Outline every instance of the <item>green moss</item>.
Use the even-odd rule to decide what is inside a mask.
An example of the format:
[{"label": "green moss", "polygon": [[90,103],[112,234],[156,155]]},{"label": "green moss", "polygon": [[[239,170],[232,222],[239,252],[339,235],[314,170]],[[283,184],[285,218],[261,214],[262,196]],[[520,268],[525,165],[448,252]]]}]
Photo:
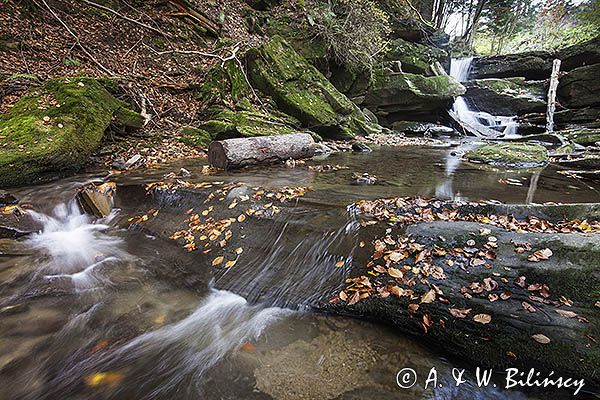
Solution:
[{"label": "green moss", "polygon": [[470,161],[475,161],[504,166],[529,167],[546,164],[548,160],[548,152],[545,147],[538,144],[526,143],[496,143],[494,144],[486,145],[474,150],[467,152],[464,157]]},{"label": "green moss", "polygon": [[399,38],[390,42],[388,46],[388,50],[383,58],[388,61],[400,61],[404,72],[420,74],[430,74],[430,65],[436,62],[444,62],[448,55],[444,50],[417,43],[413,43]]},{"label": "green moss", "polygon": [[250,78],[253,85],[260,90],[274,99],[280,109],[286,113],[296,118],[306,127],[328,136],[347,138],[355,135],[368,133],[366,119],[354,103],[336,89],[315,67],[311,65],[299,54],[280,36],[276,36],[259,48],[251,49],[248,53]]},{"label": "green moss", "polygon": [[181,129],[180,134],[180,140],[184,143],[193,146],[199,146],[203,147],[208,146],[213,139],[210,133],[203,129],[186,126]]},{"label": "green moss", "polygon": [[596,142],[600,142],[600,129],[582,128],[572,129],[565,131],[560,132],[567,138],[575,143],[585,146],[593,146]]},{"label": "green moss", "polygon": [[144,124],[144,118],[140,114],[129,109],[124,107],[120,107],[113,113],[113,123],[119,126],[129,127],[136,128],[142,128]]},{"label": "green moss", "polygon": [[[98,145],[115,112],[125,107],[125,103],[116,99],[93,78],[80,77],[55,79],[47,81],[44,86],[35,89],[21,99],[5,114],[0,117],[0,186],[13,186],[32,183],[37,181],[46,180],[78,170]],[[121,110],[119,114],[127,114]]]},{"label": "green moss", "polygon": [[292,120],[279,117],[265,112],[257,111],[234,111],[223,109],[214,115],[214,119],[207,121],[200,125],[200,128],[204,130],[210,134],[212,138],[223,139],[237,137],[247,137],[277,135],[295,133],[300,130],[294,125]]},{"label": "green moss", "polygon": [[248,109],[251,105],[248,98],[252,92],[239,65],[235,60],[229,60],[222,67],[221,64],[215,65],[209,72],[204,83],[196,93],[196,97],[207,107],[215,105],[225,106],[233,108]]}]

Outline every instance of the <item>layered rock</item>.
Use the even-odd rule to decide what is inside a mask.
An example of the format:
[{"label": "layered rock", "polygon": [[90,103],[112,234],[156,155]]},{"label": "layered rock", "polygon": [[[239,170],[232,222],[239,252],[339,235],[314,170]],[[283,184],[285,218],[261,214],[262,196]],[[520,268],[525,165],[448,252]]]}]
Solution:
[{"label": "layered rock", "polygon": [[17,102],[7,113],[0,116],[0,186],[13,186],[29,184],[52,179],[76,172],[98,146],[109,124],[140,126],[142,121],[141,116],[126,109],[126,104],[112,96],[105,88],[92,78],[79,77],[48,80],[42,87],[33,90]]},{"label": "layered rock", "polygon": [[390,122],[402,119],[413,119],[417,116],[425,116],[430,117],[440,110],[447,108],[453,101],[455,97],[465,94],[465,88],[450,76],[446,75],[427,77],[420,75],[401,72],[395,72],[390,69],[376,69],[363,99],[357,98],[356,101],[369,109],[385,121]]},{"label": "layered rock", "polygon": [[548,152],[544,146],[532,143],[496,143],[483,146],[465,153],[464,157],[468,160],[500,166],[517,167],[522,167],[526,168],[544,165],[549,160]]},{"label": "layered rock", "polygon": [[542,51],[532,51],[518,54],[514,54],[488,57],[478,57],[473,59],[472,68],[470,77],[474,79],[498,78],[523,77],[530,80],[537,80],[549,78],[552,68],[552,61],[553,57],[550,52]]},{"label": "layered rock", "polygon": [[431,69],[431,65],[436,62],[446,64],[448,60],[448,53],[442,49],[408,41],[401,39],[395,39],[389,43],[388,50],[384,56],[384,60],[389,61],[400,61],[401,65],[402,71],[410,73],[426,75],[433,75]]},{"label": "layered rock", "polygon": [[292,116],[299,120],[303,127],[314,131],[324,136],[338,138],[349,138],[359,134],[366,134],[378,131],[378,127],[368,122],[356,105],[329,82],[321,72],[311,65],[300,55],[281,36],[276,36],[259,48],[252,49],[247,53],[249,78],[255,88],[271,97],[275,102],[279,110]]},{"label": "layered rock", "polygon": [[523,78],[517,78],[495,79],[480,79],[469,81],[464,84],[467,89],[466,97],[476,99],[476,103],[479,109],[495,115],[521,115],[529,113],[542,112],[546,110],[546,102],[545,98],[546,94],[545,82],[537,81],[527,81]]},{"label": "layered rock", "polygon": [[600,90],[600,64],[594,64],[592,65],[580,67],[569,71],[567,75],[561,78],[558,89],[558,98],[562,105],[569,108],[582,108],[591,106],[596,107],[600,106],[600,97],[597,95]]}]

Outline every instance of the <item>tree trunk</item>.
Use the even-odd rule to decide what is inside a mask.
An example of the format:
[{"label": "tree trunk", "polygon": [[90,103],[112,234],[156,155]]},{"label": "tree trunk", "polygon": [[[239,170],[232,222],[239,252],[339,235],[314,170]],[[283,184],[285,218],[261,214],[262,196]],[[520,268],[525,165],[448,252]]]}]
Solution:
[{"label": "tree trunk", "polygon": [[209,148],[209,163],[213,166],[224,169],[239,168],[245,166],[266,163],[282,162],[289,159],[299,159],[313,157],[315,150],[315,143],[311,135],[306,133],[299,133],[295,134],[232,139],[212,142]]},{"label": "tree trunk", "polygon": [[554,128],[554,116],[556,105],[556,93],[559,82],[559,75],[561,62],[560,58],[553,61],[553,68],[550,80],[550,84],[548,94],[547,120],[546,127],[547,132],[553,132]]}]

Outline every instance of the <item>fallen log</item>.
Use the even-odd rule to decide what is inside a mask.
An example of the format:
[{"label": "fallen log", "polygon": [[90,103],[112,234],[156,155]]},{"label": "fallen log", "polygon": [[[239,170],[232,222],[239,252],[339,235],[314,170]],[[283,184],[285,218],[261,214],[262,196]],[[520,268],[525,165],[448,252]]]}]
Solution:
[{"label": "fallen log", "polygon": [[239,168],[245,166],[266,163],[272,163],[281,162],[291,159],[298,159],[309,158],[314,155],[316,147],[315,143],[311,135],[306,133],[244,138],[230,139],[211,143],[208,150],[209,162],[211,166],[223,169]]}]

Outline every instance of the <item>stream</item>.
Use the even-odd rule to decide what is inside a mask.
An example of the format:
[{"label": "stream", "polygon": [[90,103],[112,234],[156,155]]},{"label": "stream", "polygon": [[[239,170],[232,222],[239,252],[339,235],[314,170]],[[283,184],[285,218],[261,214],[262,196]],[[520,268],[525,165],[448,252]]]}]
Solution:
[{"label": "stream", "polygon": [[[347,206],[355,200],[397,196],[414,196],[513,203],[577,203],[600,202],[600,193],[587,183],[558,174],[555,166],[534,170],[507,170],[461,162],[460,155],[475,144],[465,139],[449,147],[377,148],[371,153],[341,153],[291,168],[282,165],[203,175],[206,159],[190,159],[108,177],[117,184],[114,209],[110,216],[96,221],[81,213],[72,199],[78,187],[106,176],[102,173],[83,174],[48,184],[11,190],[22,202],[31,204],[31,218],[41,229],[24,240],[30,254],[0,258],[0,399],[345,399],[527,399],[529,395],[516,391],[506,391],[489,386],[480,388],[472,381],[457,388],[452,383],[452,368],[475,368],[444,356],[442,350],[427,347],[419,338],[400,336],[384,326],[313,312],[313,306],[335,293],[351,273],[354,252],[361,239],[359,224]],[[194,208],[199,212],[214,202],[214,215],[234,218],[242,212],[242,200],[260,191],[302,186],[311,188],[305,195],[279,205],[280,212],[252,218],[232,230],[237,263],[228,269],[211,265],[216,253],[189,252],[169,236],[186,225],[187,210]],[[192,189],[148,195],[145,185],[185,167],[192,175],[184,180],[197,185]],[[441,387],[424,389],[425,378],[409,389],[398,388],[395,375],[404,368],[412,368],[425,377],[433,366],[439,372]],[[356,185],[353,173],[367,173],[378,178],[376,185]],[[321,173],[307,167],[327,164],[345,168]],[[140,224],[130,221],[136,216],[152,214],[148,210],[160,211]],[[215,190],[225,188],[222,201],[209,202]]]}]

